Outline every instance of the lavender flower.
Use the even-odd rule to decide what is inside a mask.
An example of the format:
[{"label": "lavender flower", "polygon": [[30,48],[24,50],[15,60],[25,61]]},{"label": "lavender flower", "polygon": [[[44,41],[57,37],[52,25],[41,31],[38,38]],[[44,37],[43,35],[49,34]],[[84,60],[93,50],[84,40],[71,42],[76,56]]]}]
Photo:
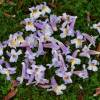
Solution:
[{"label": "lavender flower", "polygon": [[13,48],[19,47],[22,42],[23,44],[24,40],[22,36],[24,34],[21,32],[18,32],[14,33],[12,36],[12,34],[9,36],[8,45],[9,46]]},{"label": "lavender flower", "polygon": [[85,45],[83,48],[81,54],[80,52],[80,56],[81,56],[85,57],[90,58],[90,55],[100,55],[100,52],[94,50],[90,50],[90,48],[91,44],[88,46]]},{"label": "lavender flower", "polygon": [[75,39],[71,40],[71,44],[75,44],[75,47],[78,48],[82,47],[82,44],[84,40],[83,41],[83,36],[78,30],[76,34],[77,34],[77,37]]},{"label": "lavender flower", "polygon": [[97,30],[100,34],[100,22],[96,23],[98,24],[93,24],[93,28],[92,26],[93,29],[97,29]]},{"label": "lavender flower", "polygon": [[29,8],[30,13],[31,11],[30,16],[31,18],[38,19],[40,17],[41,13],[39,7],[40,6],[36,7],[33,7]]},{"label": "lavender flower", "polygon": [[66,88],[66,86],[64,84],[58,85],[54,77],[52,77],[51,80],[51,88],[46,90],[49,91],[53,91],[57,94],[55,95],[59,95],[63,94],[63,90],[67,89]]},{"label": "lavender flower", "polygon": [[34,20],[31,18],[27,18],[24,20],[26,25],[25,27],[26,31],[30,31],[35,32],[36,30],[35,26],[34,25]]},{"label": "lavender flower", "polygon": [[3,46],[0,42],[0,56],[4,55],[3,54]]},{"label": "lavender flower", "polygon": [[72,78],[71,80],[72,72],[66,72],[62,70],[57,70],[56,73],[56,75],[63,78],[65,84],[73,83],[72,82]]},{"label": "lavender flower", "polygon": [[9,64],[10,63],[4,62],[3,62],[5,65],[5,69],[1,64],[0,67],[0,72],[1,74],[5,74],[7,79],[7,80],[11,80],[11,76],[9,75],[16,73],[16,68],[11,67]]},{"label": "lavender flower", "polygon": [[98,69],[97,65],[99,65],[99,62],[97,60],[93,60],[89,59],[87,70],[88,68],[88,70],[97,71]]},{"label": "lavender flower", "polygon": [[11,53],[10,54],[7,50],[7,53],[10,58],[10,60],[8,61],[13,62],[17,62],[18,57],[21,53],[22,55],[22,51],[20,50],[16,52],[15,49],[11,49]]},{"label": "lavender flower", "polygon": [[61,22],[60,21],[60,17],[58,17],[55,15],[50,15],[50,25],[51,25],[53,30],[55,31],[59,30],[57,28],[57,23]]},{"label": "lavender flower", "polygon": [[67,61],[71,63],[71,70],[73,71],[75,68],[75,64],[81,64],[81,60],[79,58],[75,58],[69,55],[67,55],[66,58]]}]

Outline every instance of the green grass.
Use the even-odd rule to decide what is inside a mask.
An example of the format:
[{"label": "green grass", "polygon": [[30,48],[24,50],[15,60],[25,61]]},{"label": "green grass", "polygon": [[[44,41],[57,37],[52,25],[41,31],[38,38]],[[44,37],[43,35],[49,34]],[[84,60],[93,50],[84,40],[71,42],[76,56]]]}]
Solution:
[{"label": "green grass", "polygon": [[[39,88],[32,86],[25,86],[24,84],[19,86],[17,95],[12,99],[15,100],[54,100],[77,100],[77,96],[79,92],[79,84],[81,84],[83,88],[84,94],[84,100],[100,100],[100,97],[93,97],[93,93],[95,92],[95,88],[100,87],[100,71],[99,69],[98,73],[94,73],[90,74],[90,78],[86,80],[82,80],[78,78],[74,77],[73,76],[74,83],[67,86],[67,88],[63,95],[59,96],[57,96],[52,92],[48,92],[44,89]],[[97,33],[95,30],[91,30],[90,27],[92,24],[100,21],[100,0],[53,0],[55,1],[54,5],[57,5],[53,8],[52,8],[54,13],[58,15],[61,15],[61,13],[66,12],[69,14],[78,16],[78,18],[76,22],[75,28],[80,30],[82,32],[86,32],[90,34],[97,35]],[[32,6],[40,3],[44,1],[42,0],[11,0],[15,3],[11,4],[6,2],[6,1],[1,5],[0,6],[0,41],[2,41],[6,39],[8,39],[9,34],[13,33],[17,31],[23,31],[23,27],[24,28],[20,23],[23,19],[27,17],[29,13],[28,8]],[[0,75],[0,100],[7,94],[9,89],[11,85],[11,83],[5,80],[3,75]],[[14,18],[7,16],[4,15],[5,12],[9,13],[11,15],[16,15],[16,17]],[[87,12],[91,13],[90,14],[90,18],[91,18],[90,22],[87,21]],[[47,1],[50,5],[51,0],[44,0]],[[100,39],[98,39],[98,42],[100,42]],[[88,24],[89,22],[90,26],[88,26]],[[37,2],[34,1],[39,1]]]}]

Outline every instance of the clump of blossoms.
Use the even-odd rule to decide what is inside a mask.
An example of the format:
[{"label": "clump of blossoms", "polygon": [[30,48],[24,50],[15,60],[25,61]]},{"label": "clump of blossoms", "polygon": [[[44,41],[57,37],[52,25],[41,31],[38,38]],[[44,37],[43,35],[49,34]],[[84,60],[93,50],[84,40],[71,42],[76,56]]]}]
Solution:
[{"label": "clump of blossoms", "polygon": [[[54,15],[56,14],[51,14],[51,9],[47,6],[46,2],[42,4],[35,6],[31,7],[33,8],[29,8],[30,13],[30,17],[23,20],[23,22],[25,26],[25,31],[29,31],[31,33],[29,35],[25,37],[23,36],[24,32],[17,32],[9,36],[9,39],[0,43],[0,74],[2,74],[6,75],[7,80],[12,80],[12,76],[16,73],[17,73],[17,69],[20,70],[21,68],[21,73],[17,76],[16,80],[21,84],[25,81],[27,86],[28,85],[33,84],[47,89],[47,91],[53,91],[58,95],[59,95],[63,94],[63,90],[67,90],[66,89],[67,84],[69,84],[73,83],[72,76],[75,75],[80,78],[85,79],[89,77],[89,71],[98,71],[99,62],[96,59],[95,55],[100,55],[100,52],[94,50],[91,48],[95,48],[96,40],[99,36],[92,36],[88,34],[84,33],[82,33],[78,30],[75,30],[74,27],[77,16],[72,16],[65,13],[64,13],[60,16]],[[93,25],[93,28],[97,29],[100,34],[100,23]],[[55,72],[52,76],[47,77],[49,74],[49,70],[54,68]],[[37,60],[40,56],[45,60],[40,64],[41,61]],[[48,63],[46,63],[45,59],[51,58],[51,61],[48,60]],[[59,84],[59,80],[61,80],[64,82],[61,84]],[[49,56],[47,56],[48,54],[49,52]]]}]

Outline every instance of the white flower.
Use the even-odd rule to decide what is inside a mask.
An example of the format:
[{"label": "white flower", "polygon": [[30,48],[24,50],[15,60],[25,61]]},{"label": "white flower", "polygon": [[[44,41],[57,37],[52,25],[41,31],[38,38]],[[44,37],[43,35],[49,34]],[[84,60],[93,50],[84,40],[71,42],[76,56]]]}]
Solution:
[{"label": "white flower", "polygon": [[35,26],[34,25],[34,19],[32,18],[27,18],[25,19],[24,19],[26,27],[25,25],[25,27],[26,31],[30,31],[35,32],[36,30]]},{"label": "white flower", "polygon": [[71,40],[71,44],[75,44],[76,49],[77,48],[82,47],[82,42],[84,42],[80,39],[76,38],[76,39]]},{"label": "white flower", "polygon": [[22,55],[22,51],[20,50],[16,52],[15,49],[12,49],[10,55],[10,62],[17,62],[18,57],[21,53]]},{"label": "white flower", "polygon": [[66,87],[63,83],[62,85],[57,85],[57,86],[53,88],[53,91],[58,95],[64,94],[63,93],[63,91],[61,91],[66,89]]},{"label": "white flower", "polygon": [[59,95],[63,94],[63,90],[67,89],[65,88],[67,87],[63,84],[59,85],[54,85],[51,89],[47,89],[47,91],[53,91],[57,94],[55,95]]},{"label": "white flower", "polygon": [[92,60],[92,62],[90,58],[89,60],[88,65],[88,69],[87,67],[88,70],[97,71],[98,69],[97,65],[99,65],[99,62],[96,60]]},{"label": "white flower", "polygon": [[97,30],[100,34],[100,21],[99,23],[95,24],[94,23],[92,28],[97,29]]},{"label": "white flower", "polygon": [[0,48],[0,56],[4,55],[3,54],[3,48]]},{"label": "white flower", "polygon": [[73,66],[76,64],[80,64],[81,62],[81,60],[77,58],[75,58],[69,55],[67,55],[66,58],[68,61],[69,62],[70,62],[72,67]]},{"label": "white flower", "polygon": [[20,44],[24,42],[24,38],[22,36],[23,33],[22,32],[18,32],[16,33],[12,35],[12,33],[9,37],[9,41],[8,39],[9,43],[8,41],[8,46],[15,48],[20,46]]},{"label": "white flower", "polygon": [[38,8],[34,8],[34,7],[28,9],[31,11],[30,16],[30,18],[32,18],[36,19],[40,17],[41,13]]},{"label": "white flower", "polygon": [[41,11],[42,9],[41,13],[43,16],[47,13],[51,13],[51,10],[48,6],[44,5],[43,5]]}]

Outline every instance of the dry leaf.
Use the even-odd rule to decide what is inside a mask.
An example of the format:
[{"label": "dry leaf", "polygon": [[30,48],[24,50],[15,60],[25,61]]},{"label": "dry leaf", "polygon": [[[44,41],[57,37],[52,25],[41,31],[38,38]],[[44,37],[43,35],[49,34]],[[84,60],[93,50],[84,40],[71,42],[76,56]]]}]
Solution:
[{"label": "dry leaf", "polygon": [[4,97],[4,100],[9,100],[15,96],[17,92],[17,89],[15,89],[8,92],[10,93],[6,94],[8,95]]},{"label": "dry leaf", "polygon": [[12,83],[11,87],[8,93],[4,98],[4,100],[9,100],[15,96],[17,92],[17,87],[18,85],[16,80],[13,80]]},{"label": "dry leaf", "polygon": [[12,1],[14,0],[7,0],[7,3],[10,5],[17,5]]},{"label": "dry leaf", "polygon": [[0,0],[0,5],[3,4],[4,0]]},{"label": "dry leaf", "polygon": [[15,18],[17,16],[15,15],[10,15],[10,14],[6,12],[2,13],[5,15],[3,16]]},{"label": "dry leaf", "polygon": [[[100,52],[100,42],[97,46],[96,51]],[[97,55],[97,59],[98,57],[99,59],[100,55]]]},{"label": "dry leaf", "polygon": [[92,96],[96,96],[100,95],[100,87],[98,88],[96,88],[96,93]]},{"label": "dry leaf", "polygon": [[81,88],[80,91],[79,91],[77,100],[84,100],[84,92]]},{"label": "dry leaf", "polygon": [[38,84],[38,87],[45,88],[45,89],[50,88],[50,85],[48,84]]}]

